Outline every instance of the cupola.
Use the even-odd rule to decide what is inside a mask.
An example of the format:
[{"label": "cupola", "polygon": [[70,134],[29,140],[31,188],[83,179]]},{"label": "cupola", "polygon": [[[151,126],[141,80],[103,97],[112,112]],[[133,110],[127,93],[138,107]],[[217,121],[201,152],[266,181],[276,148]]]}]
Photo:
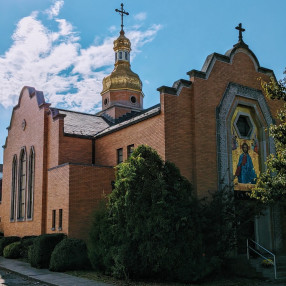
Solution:
[{"label": "cupola", "polygon": [[121,10],[116,9],[121,15],[121,30],[118,38],[114,41],[114,45],[113,49],[115,53],[115,58],[114,69],[110,75],[106,76],[103,80],[103,88],[101,93],[102,99],[102,110],[101,114],[109,116],[114,119],[116,119],[130,112],[140,112],[143,108],[143,100],[142,83],[138,75],[131,70],[130,63],[131,42],[125,35],[123,28],[123,15],[130,15],[123,8],[123,4],[121,4]]}]

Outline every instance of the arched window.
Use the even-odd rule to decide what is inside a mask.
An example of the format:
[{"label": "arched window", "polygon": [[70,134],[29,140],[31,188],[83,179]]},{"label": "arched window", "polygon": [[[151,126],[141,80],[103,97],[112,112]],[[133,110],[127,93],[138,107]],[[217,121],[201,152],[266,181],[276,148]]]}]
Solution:
[{"label": "arched window", "polygon": [[14,220],[15,218],[15,207],[16,195],[17,177],[17,158],[15,154],[13,159],[12,166],[12,173],[11,192],[11,203],[10,216],[10,220]]},{"label": "arched window", "polygon": [[26,152],[24,148],[21,151],[20,155],[19,168],[19,176],[18,199],[18,219],[24,219],[25,215],[25,201],[26,185],[27,173],[26,156]]},{"label": "arched window", "polygon": [[33,213],[33,205],[34,189],[35,163],[35,154],[33,146],[30,151],[29,160],[28,177],[28,181],[27,200],[27,219],[32,219]]}]

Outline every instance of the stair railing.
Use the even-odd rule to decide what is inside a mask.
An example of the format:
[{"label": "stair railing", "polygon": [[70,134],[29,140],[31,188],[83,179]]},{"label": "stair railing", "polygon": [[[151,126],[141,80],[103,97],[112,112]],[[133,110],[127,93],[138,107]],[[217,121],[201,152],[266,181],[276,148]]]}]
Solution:
[{"label": "stair railing", "polygon": [[[250,259],[250,255],[249,254],[250,250],[254,252],[260,256],[261,257],[268,261],[273,265],[274,269],[274,278],[277,279],[277,271],[276,258],[275,254],[274,254],[262,246],[258,243],[254,241],[251,239],[247,239],[247,257],[248,261]],[[266,257],[257,250],[252,247],[249,245],[249,241],[250,241],[260,248],[262,249],[273,257],[273,261]]]}]

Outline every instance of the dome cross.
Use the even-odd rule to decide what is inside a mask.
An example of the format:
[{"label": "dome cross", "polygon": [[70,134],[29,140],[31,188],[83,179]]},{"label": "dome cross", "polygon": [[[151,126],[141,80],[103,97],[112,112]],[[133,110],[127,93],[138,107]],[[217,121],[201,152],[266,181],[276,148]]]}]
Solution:
[{"label": "dome cross", "polygon": [[119,13],[121,16],[121,30],[123,30],[123,25],[124,27],[123,22],[123,16],[125,15],[129,15],[129,13],[124,10],[123,7],[124,6],[122,2],[121,5],[121,10],[117,9],[114,10]]}]

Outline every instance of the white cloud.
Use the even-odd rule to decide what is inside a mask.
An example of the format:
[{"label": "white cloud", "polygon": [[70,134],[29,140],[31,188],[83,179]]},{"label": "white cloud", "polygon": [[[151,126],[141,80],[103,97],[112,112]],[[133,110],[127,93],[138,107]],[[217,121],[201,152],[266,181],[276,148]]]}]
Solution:
[{"label": "white cloud", "polygon": [[[30,16],[23,18],[19,21],[12,37],[13,43],[4,55],[0,55],[0,103],[5,107],[10,107],[16,104],[18,99],[19,94],[23,86],[32,86],[44,92],[47,102],[50,102],[54,106],[58,105],[65,108],[83,111],[94,111],[101,99],[100,93],[102,89],[102,79],[111,72],[114,63],[113,42],[116,37],[107,37],[100,41],[97,38],[92,45],[86,48],[82,48],[80,44],[80,39],[73,26],[66,19],[49,19],[58,25],[55,30],[51,30],[44,25],[38,17],[39,13],[33,12]],[[160,25],[154,25],[145,30],[141,28],[132,28],[126,34],[132,43],[132,58],[134,58],[144,44],[152,41],[161,27]],[[64,1],[58,1],[49,9],[53,16],[57,16]]]},{"label": "white cloud", "polygon": [[57,0],[59,1],[55,1],[53,5],[48,9],[44,12],[48,15],[48,17],[51,19],[58,16],[61,9],[64,4],[64,1],[62,0]]},{"label": "white cloud", "polygon": [[117,29],[118,28],[114,25],[110,26],[108,30],[111,32],[115,32]]},{"label": "white cloud", "polygon": [[139,13],[135,15],[134,16],[135,20],[144,21],[146,19],[147,15],[145,12],[140,12],[142,13]]}]

